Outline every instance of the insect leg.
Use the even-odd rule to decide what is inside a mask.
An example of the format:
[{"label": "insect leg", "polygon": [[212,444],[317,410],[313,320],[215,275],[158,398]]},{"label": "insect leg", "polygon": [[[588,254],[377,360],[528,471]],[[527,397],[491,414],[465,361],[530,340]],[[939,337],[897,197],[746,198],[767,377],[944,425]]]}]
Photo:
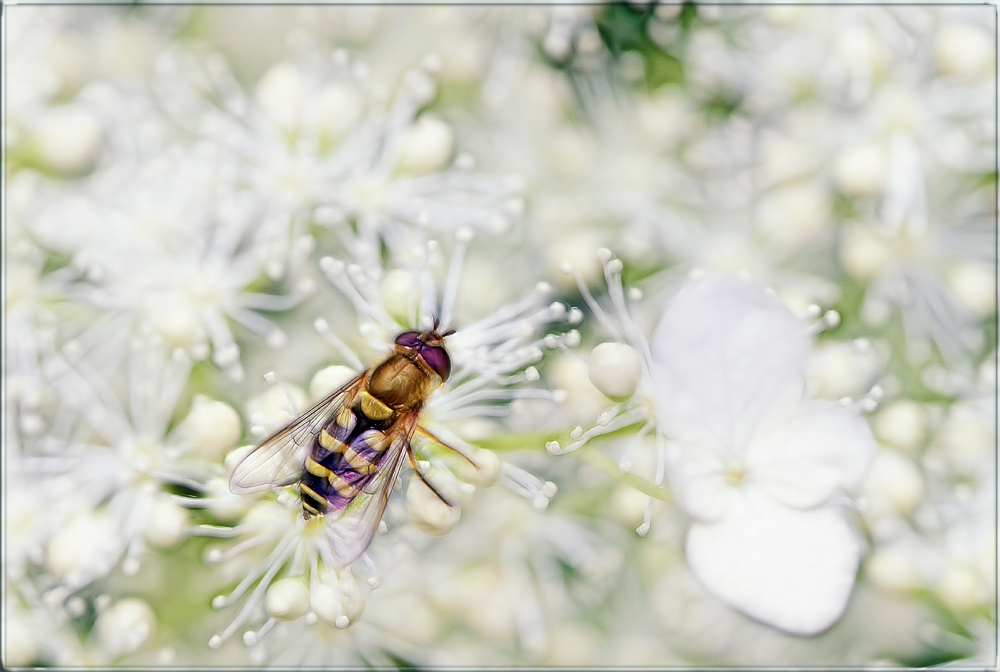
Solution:
[{"label": "insect leg", "polygon": [[479,470],[479,466],[469,457],[462,452],[444,442],[431,433],[420,425],[417,424],[416,431],[436,443],[458,454],[470,463],[475,469]]},{"label": "insect leg", "polygon": [[449,507],[453,506],[445,497],[441,495],[439,491],[431,484],[419,470],[413,451],[410,446],[406,446],[406,450],[413,470],[421,480],[439,499]]}]

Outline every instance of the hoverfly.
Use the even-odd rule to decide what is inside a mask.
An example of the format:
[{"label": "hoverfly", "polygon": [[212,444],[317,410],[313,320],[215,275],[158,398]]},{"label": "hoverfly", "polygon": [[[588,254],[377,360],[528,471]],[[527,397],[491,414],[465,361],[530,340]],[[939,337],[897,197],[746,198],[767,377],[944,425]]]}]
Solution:
[{"label": "hoverfly", "polygon": [[276,432],[238,463],[230,479],[230,490],[235,494],[247,494],[272,487],[297,484],[304,518],[325,517],[325,529],[337,567],[350,564],[366,550],[381,519],[406,454],[416,475],[446,504],[451,505],[419,472],[410,441],[415,431],[463,456],[418,425],[420,412],[427,399],[451,374],[451,362],[443,342],[454,330],[439,334],[437,319],[431,331],[406,331],[395,337],[394,348],[382,360]]}]

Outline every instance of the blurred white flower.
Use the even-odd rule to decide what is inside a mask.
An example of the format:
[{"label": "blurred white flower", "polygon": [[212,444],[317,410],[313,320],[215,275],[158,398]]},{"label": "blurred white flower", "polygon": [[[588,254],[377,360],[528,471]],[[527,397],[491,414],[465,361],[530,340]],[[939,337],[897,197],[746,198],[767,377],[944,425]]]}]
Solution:
[{"label": "blurred white flower", "polygon": [[792,633],[811,636],[826,629],[842,615],[853,585],[861,546],[838,508],[837,494],[860,485],[876,447],[866,422],[853,410],[831,402],[802,400],[810,342],[804,327],[779,301],[751,283],[721,274],[691,281],[673,300],[652,337],[654,387],[659,420],[670,437],[670,481],[680,506],[694,518],[685,546],[691,569],[710,591],[752,617]]},{"label": "blurred white flower", "polygon": [[[239,347],[228,320],[236,322],[275,345],[283,343],[284,333],[261,312],[287,310],[311,292],[312,279],[297,275],[288,279],[293,288],[285,296],[252,291],[263,279],[282,280],[269,266],[269,241],[260,234],[266,224],[260,199],[248,191],[224,190],[224,182],[210,154],[198,149],[190,152],[169,152],[133,166],[117,166],[96,174],[70,191],[57,191],[49,203],[31,217],[30,228],[46,248],[69,256],[74,268],[85,275],[85,280],[71,289],[73,297],[105,311],[115,333],[158,333],[170,347],[184,349],[196,360],[211,356],[237,382],[243,376]],[[298,268],[313,244],[310,239],[302,239],[292,255]]]},{"label": "blurred white flower", "polygon": [[[50,522],[32,531],[27,552],[30,558],[36,545],[45,544],[44,564],[52,576],[73,592],[109,574],[121,560],[121,571],[128,576],[136,575],[149,548],[174,549],[195,530],[191,526],[187,507],[208,508],[228,503],[210,494],[204,484],[221,468],[190,453],[191,437],[184,439],[167,429],[190,372],[190,363],[181,352],[169,357],[160,343],[133,340],[126,359],[127,384],[119,391],[117,377],[106,361],[97,361],[92,352],[81,355],[71,344],[65,349],[69,356],[51,355],[45,361],[45,373],[58,393],[62,411],[58,422],[32,446],[32,452],[13,465],[20,474],[45,481],[46,487],[62,493],[59,507]],[[168,492],[173,485],[207,495],[203,498],[181,497]],[[129,400],[125,406],[119,401],[119,393]],[[69,521],[53,519],[60,515]]]},{"label": "blurred white flower", "polygon": [[[450,232],[462,226],[501,232],[522,209],[515,180],[475,173],[471,155],[455,152],[453,131],[442,118],[422,112],[436,95],[437,84],[425,64],[407,70],[394,90],[372,82],[366,64],[342,49],[330,50],[300,39],[288,59],[275,64],[259,78],[251,94],[239,83],[219,53],[204,61],[184,51],[171,52],[162,59],[157,93],[171,120],[213,140],[239,168],[237,183],[263,196],[268,211],[267,232],[273,245],[283,249],[301,236],[310,220],[328,229],[358,263],[376,263],[381,243],[389,244],[411,227]],[[278,256],[278,263],[294,263]],[[215,102],[208,93],[222,97]]]}]

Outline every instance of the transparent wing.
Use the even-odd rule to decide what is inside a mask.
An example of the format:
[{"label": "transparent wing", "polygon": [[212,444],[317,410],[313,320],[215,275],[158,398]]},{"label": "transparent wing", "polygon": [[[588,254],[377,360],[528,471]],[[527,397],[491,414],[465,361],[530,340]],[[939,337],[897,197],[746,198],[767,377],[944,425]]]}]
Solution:
[{"label": "transparent wing", "polygon": [[401,434],[401,440],[394,440],[387,451],[379,470],[367,487],[339,514],[327,514],[325,528],[335,566],[343,567],[357,559],[368,547],[382,517],[395,482],[409,447],[409,440],[416,425],[417,413],[401,421],[399,428],[395,430]]},{"label": "transparent wing", "polygon": [[275,486],[289,485],[300,478],[314,437],[343,405],[351,400],[362,382],[363,376],[359,376],[317,404],[271,436],[239,462],[234,470],[229,483],[230,491],[235,494],[247,494]]}]

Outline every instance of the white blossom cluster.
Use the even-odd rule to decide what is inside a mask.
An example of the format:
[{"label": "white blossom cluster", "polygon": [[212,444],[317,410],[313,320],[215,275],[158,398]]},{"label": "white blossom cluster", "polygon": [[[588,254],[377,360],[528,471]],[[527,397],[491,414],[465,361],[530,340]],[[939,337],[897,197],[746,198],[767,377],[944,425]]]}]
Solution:
[{"label": "white blossom cluster", "polygon": [[[725,5],[620,3],[605,5],[11,6],[4,11],[3,662],[6,667],[169,666],[906,666],[996,664],[996,17],[986,5]],[[356,562],[337,567],[320,517],[305,520],[296,486],[239,496],[228,490],[233,468],[267,437],[380,359],[402,331],[428,329],[439,321],[453,372],[420,413],[420,426],[465,456],[415,438],[416,467],[447,504],[405,465],[371,545]]]}]

